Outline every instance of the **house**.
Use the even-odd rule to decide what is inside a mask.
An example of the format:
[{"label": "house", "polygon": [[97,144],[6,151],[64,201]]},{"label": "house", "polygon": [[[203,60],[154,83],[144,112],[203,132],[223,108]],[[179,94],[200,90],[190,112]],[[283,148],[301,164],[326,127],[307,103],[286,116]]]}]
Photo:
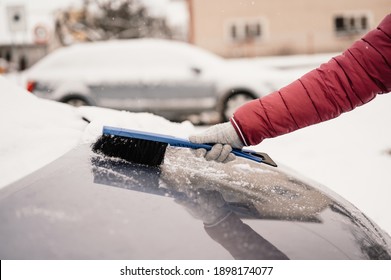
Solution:
[{"label": "house", "polygon": [[302,54],[307,54],[331,52],[338,52],[347,48],[356,40],[379,23],[386,14],[390,12],[391,4],[390,0],[330,0],[326,1],[306,0],[275,0],[271,1],[265,0],[187,0],[189,12],[189,42],[203,48],[207,49],[224,57],[249,57],[273,55]]}]

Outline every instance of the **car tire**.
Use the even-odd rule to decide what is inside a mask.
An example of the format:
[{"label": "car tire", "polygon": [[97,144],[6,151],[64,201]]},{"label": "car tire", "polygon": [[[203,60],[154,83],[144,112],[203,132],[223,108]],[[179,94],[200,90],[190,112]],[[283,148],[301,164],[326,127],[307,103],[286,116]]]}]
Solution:
[{"label": "car tire", "polygon": [[236,110],[238,108],[245,103],[254,99],[255,97],[249,93],[245,92],[236,92],[228,97],[225,101],[222,108],[221,115],[222,121],[228,121]]},{"label": "car tire", "polygon": [[77,97],[71,97],[64,100],[62,101],[65,103],[71,105],[75,107],[88,106],[90,105],[85,99]]}]

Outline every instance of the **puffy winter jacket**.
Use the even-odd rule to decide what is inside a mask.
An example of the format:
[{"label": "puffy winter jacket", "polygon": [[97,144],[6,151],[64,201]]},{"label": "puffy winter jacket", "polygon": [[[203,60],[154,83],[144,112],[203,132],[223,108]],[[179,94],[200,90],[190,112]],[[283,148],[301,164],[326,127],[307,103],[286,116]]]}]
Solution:
[{"label": "puffy winter jacket", "polygon": [[378,93],[386,93],[391,91],[391,14],[388,14],[376,29],[372,30],[354,44],[342,54],[334,58],[285,87],[264,97],[252,101],[239,108],[230,120],[245,145],[256,145],[266,138],[272,138],[317,123],[334,118],[345,112],[349,111],[372,100]]}]

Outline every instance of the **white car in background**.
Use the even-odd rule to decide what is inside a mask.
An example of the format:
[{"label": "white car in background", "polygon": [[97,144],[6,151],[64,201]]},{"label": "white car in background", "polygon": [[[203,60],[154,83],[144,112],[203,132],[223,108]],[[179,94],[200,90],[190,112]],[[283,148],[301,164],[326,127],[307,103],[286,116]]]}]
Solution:
[{"label": "white car in background", "polygon": [[134,39],[128,40],[85,43],[62,48],[53,52],[39,62],[26,72],[26,76],[29,90],[38,96],[78,106],[89,105],[138,112],[151,112],[165,117],[172,120],[181,120],[190,115],[206,112],[213,112],[218,113],[218,121],[227,120],[238,106],[249,100],[268,94],[276,88],[269,83],[276,74],[270,69],[262,69],[248,65],[236,64],[196,47],[183,42],[152,39]]}]

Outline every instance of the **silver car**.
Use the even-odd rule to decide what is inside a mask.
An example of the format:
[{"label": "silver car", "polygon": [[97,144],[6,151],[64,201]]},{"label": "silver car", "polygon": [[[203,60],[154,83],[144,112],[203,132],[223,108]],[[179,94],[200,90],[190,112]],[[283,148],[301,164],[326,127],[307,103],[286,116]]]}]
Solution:
[{"label": "silver car", "polygon": [[276,76],[271,69],[262,69],[231,62],[201,49],[183,42],[151,39],[134,39],[130,40],[85,43],[62,48],[53,52],[27,71],[26,76],[28,83],[27,88],[38,96],[71,104],[76,106],[89,105],[139,112],[151,112],[165,117],[172,120],[180,120],[190,115],[211,112],[218,116],[218,121],[227,120],[236,108],[244,102],[271,92],[274,88],[270,83],[270,79]]}]

